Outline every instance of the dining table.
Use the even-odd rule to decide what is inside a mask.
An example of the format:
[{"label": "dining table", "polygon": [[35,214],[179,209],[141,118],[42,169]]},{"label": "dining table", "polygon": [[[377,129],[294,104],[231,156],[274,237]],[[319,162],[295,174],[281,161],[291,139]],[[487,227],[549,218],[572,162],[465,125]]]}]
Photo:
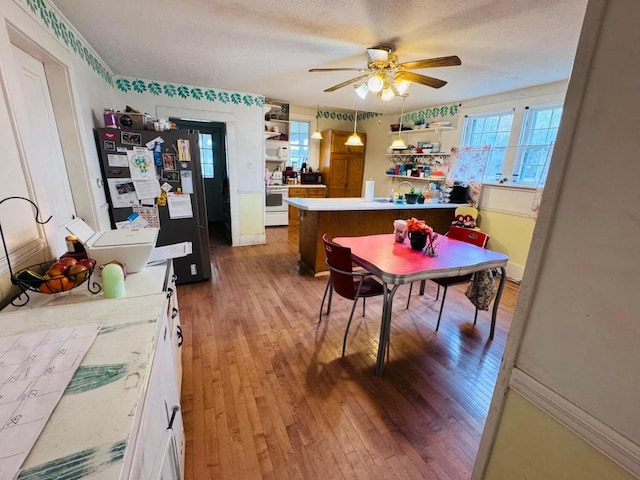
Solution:
[{"label": "dining table", "polygon": [[505,268],[509,257],[502,253],[477,246],[441,235],[435,239],[435,255],[427,255],[424,249],[412,249],[407,238],[402,242],[397,242],[394,233],[385,234],[345,237],[334,237],[333,242],[351,250],[352,259],[354,263],[370,272],[382,282],[384,289],[380,334],[375,371],[376,375],[382,375],[390,335],[393,299],[399,286],[417,281],[447,277],[453,277],[490,269],[500,269],[501,275],[493,306],[489,339],[493,339],[499,302],[506,278]]}]

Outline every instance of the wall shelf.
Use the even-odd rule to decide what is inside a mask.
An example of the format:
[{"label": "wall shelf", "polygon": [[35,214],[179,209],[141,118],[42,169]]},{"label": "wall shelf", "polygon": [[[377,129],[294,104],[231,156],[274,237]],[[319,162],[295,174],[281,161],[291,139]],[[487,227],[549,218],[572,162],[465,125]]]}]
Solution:
[{"label": "wall shelf", "polygon": [[432,132],[439,133],[443,131],[455,130],[455,127],[449,126],[442,126],[440,127],[429,127],[421,129],[415,129],[398,131],[394,131],[388,132],[388,135],[398,135],[399,133],[404,134],[415,134],[428,132]]},{"label": "wall shelf", "polygon": [[439,176],[419,177],[415,177],[411,176],[401,175],[385,174],[385,176],[390,177],[403,179],[409,181],[425,181],[429,182],[440,181],[446,181],[446,175]]}]

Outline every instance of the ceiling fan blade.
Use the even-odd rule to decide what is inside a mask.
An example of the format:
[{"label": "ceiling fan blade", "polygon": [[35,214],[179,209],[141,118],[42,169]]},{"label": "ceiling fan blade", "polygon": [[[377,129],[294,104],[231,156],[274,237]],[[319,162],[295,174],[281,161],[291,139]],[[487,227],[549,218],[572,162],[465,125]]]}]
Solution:
[{"label": "ceiling fan blade", "polygon": [[354,83],[369,76],[368,74],[366,75],[362,75],[346,81],[328,88],[323,91],[325,92],[331,92],[353,83]]},{"label": "ceiling fan blade", "polygon": [[356,71],[365,72],[369,70],[366,68],[313,68],[315,69],[310,69],[309,72],[323,72],[342,71]]},{"label": "ceiling fan blade", "polygon": [[441,57],[407,62],[401,63],[397,65],[407,70],[416,69],[436,67],[456,66],[461,65],[461,61],[459,57],[455,56],[449,56],[445,57]]},{"label": "ceiling fan blade", "polygon": [[401,73],[401,77],[412,82],[418,83],[435,88],[440,88],[448,83],[447,82],[436,78],[426,76],[411,72],[405,71]]}]

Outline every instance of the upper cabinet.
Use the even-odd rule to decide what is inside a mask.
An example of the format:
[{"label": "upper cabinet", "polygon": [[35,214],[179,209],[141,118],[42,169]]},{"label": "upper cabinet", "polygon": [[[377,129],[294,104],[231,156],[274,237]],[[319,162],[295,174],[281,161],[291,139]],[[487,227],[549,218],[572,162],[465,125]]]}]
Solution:
[{"label": "upper cabinet", "polygon": [[[322,131],[322,138],[320,148],[320,165],[323,181],[327,186],[327,197],[357,197],[362,195],[365,150],[365,146],[348,146],[344,144],[353,132],[331,130]],[[361,133],[362,142],[366,145],[366,135]]]}]

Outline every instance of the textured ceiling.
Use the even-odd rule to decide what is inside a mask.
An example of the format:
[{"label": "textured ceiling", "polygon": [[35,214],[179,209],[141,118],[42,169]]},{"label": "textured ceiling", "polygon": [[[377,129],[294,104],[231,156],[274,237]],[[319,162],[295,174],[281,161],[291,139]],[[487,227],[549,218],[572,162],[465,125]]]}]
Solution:
[{"label": "textured ceiling", "polygon": [[[412,83],[404,109],[408,111],[569,78],[587,0],[358,0],[344,1],[322,0],[221,1],[215,0],[108,0],[52,0],[116,74],[263,95],[303,105],[354,110],[355,94],[351,85],[330,93],[322,92],[327,88],[357,76],[358,72],[308,73],[309,68],[362,67],[367,63],[366,48],[381,44],[393,45],[400,62],[458,54],[462,66],[424,69],[414,71],[448,81],[440,90]],[[384,113],[398,113],[401,101],[382,102],[369,93],[368,99],[358,104],[360,110]]]}]

